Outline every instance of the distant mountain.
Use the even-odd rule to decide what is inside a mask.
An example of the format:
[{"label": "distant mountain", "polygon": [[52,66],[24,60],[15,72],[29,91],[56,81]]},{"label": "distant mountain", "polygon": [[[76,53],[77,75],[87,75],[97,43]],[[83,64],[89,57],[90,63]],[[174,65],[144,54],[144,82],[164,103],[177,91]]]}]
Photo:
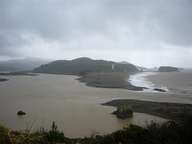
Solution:
[{"label": "distant mountain", "polygon": [[42,73],[61,74],[65,74],[82,75],[91,72],[126,72],[133,73],[139,71],[136,66],[133,65],[128,63],[124,64],[111,61],[99,60],[94,60],[86,57],[82,57],[80,58],[79,58],[71,60],[60,60],[54,61],[50,63],[46,64],[34,69],[33,72]]},{"label": "distant mountain", "polygon": [[24,59],[19,59],[4,61],[0,61],[0,71],[12,72],[19,71],[28,71],[32,70],[37,67],[43,64],[45,64],[49,62],[50,62],[50,60],[46,60],[34,58],[26,58]]},{"label": "distant mountain", "polygon": [[125,61],[121,61],[117,63],[124,64],[131,64],[129,62]]},{"label": "distant mountain", "polygon": [[161,72],[172,72],[179,71],[179,68],[168,66],[163,66],[159,67],[158,71]]}]

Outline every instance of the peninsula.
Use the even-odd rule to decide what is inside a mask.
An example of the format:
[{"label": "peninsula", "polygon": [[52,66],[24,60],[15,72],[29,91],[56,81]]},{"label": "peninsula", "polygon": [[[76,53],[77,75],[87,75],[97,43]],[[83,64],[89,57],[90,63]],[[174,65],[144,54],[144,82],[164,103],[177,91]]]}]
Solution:
[{"label": "peninsula", "polygon": [[71,60],[58,60],[41,66],[33,70],[32,72],[37,73],[59,74],[71,75],[75,75],[79,76],[78,81],[86,83],[87,86],[90,86],[104,88],[121,88],[125,89],[142,91],[143,89],[142,87],[138,87],[131,85],[128,81],[129,75],[139,72],[139,70],[135,65],[128,63],[120,63],[111,61],[99,60],[95,60],[85,57],[75,59]]}]

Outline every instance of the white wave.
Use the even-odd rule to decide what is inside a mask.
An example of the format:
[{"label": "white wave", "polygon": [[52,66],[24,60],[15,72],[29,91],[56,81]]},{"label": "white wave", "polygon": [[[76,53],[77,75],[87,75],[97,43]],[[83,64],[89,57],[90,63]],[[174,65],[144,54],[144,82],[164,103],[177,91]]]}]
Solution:
[{"label": "white wave", "polygon": [[168,91],[168,88],[164,86],[162,86],[155,84],[147,79],[147,76],[151,75],[155,75],[158,73],[154,72],[140,72],[142,73],[138,73],[130,76],[128,80],[133,86],[142,87],[143,87],[147,88],[142,91],[149,92],[157,92],[157,91],[153,89],[161,89],[167,91]]}]

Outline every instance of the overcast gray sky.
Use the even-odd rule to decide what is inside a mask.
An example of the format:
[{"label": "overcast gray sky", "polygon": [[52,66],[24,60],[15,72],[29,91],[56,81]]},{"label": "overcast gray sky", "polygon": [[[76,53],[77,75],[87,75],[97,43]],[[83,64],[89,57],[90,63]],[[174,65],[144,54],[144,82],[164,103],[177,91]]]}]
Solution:
[{"label": "overcast gray sky", "polygon": [[0,59],[23,57],[33,57],[55,59],[70,59],[82,56],[85,56],[97,59],[105,59],[117,61],[127,61],[136,64],[151,67],[151,66],[168,65],[192,67],[192,0],[0,0]]}]

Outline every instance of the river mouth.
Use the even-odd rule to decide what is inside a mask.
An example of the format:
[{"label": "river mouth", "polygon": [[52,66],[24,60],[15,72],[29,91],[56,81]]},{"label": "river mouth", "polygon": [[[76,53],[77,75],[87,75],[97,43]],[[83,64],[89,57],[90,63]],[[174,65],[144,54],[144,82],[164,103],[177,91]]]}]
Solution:
[{"label": "river mouth", "polygon": [[128,80],[128,82],[132,84],[132,85],[137,87],[141,87],[143,88],[142,92],[167,92],[169,91],[167,87],[163,85],[159,85],[155,84],[152,82],[148,80],[147,76],[156,75],[159,73],[157,72],[141,72],[130,76]]},{"label": "river mouth", "polygon": [[[123,128],[127,124],[133,123],[141,125],[144,125],[152,120],[157,120],[162,121],[162,119],[158,117],[149,115],[147,114],[135,113],[133,119],[128,119],[124,121],[117,119],[114,115],[110,114],[116,109],[113,107],[100,105],[113,99],[134,98],[142,99],[146,98],[137,93],[134,93],[125,89],[98,88],[90,87],[86,86],[85,84],[78,81],[76,76],[62,75],[57,75],[41,74],[37,76],[6,76],[10,80],[4,83],[1,83],[0,88],[1,93],[0,94],[0,123],[5,125],[10,128],[18,130],[23,130],[27,129],[34,130],[38,130],[41,128],[49,129],[53,121],[55,121],[59,129],[64,132],[67,137],[82,137],[89,136],[96,133],[103,134],[108,134]],[[17,117],[17,111],[19,110],[26,112],[26,115],[22,117]],[[148,97],[152,98],[153,97],[147,96]]]}]

